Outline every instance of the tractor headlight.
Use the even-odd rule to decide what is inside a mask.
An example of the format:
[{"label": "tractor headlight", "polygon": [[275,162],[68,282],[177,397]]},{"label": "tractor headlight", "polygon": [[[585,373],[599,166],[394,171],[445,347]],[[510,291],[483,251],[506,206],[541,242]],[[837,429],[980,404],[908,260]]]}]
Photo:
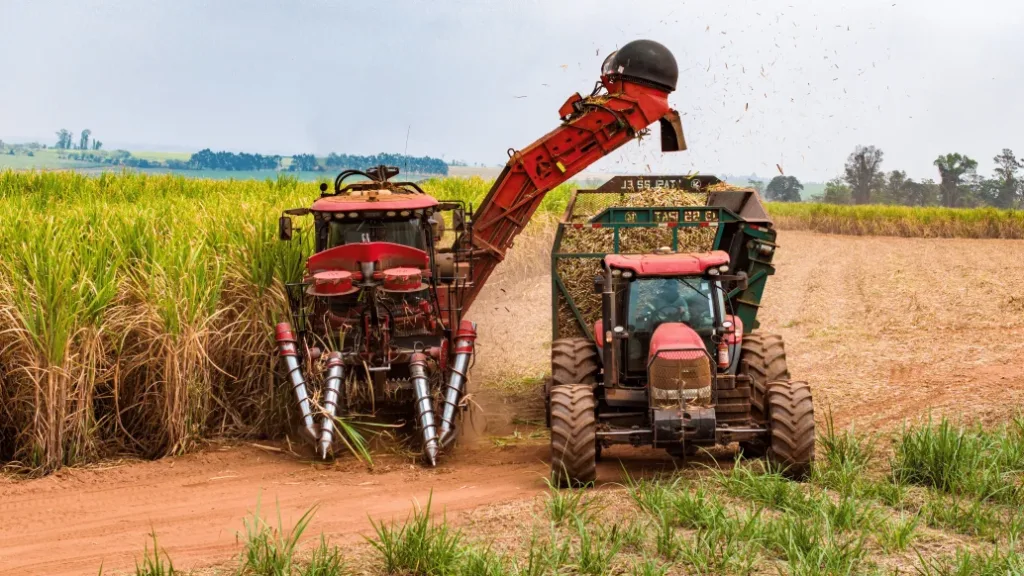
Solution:
[{"label": "tractor headlight", "polygon": [[724,264],[719,267],[719,270],[724,273],[729,271],[729,265],[725,264]]},{"label": "tractor headlight", "polygon": [[396,212],[392,211],[388,211],[387,213],[386,211],[386,216],[390,217],[394,217],[396,214]]},{"label": "tractor headlight", "polygon": [[711,276],[715,276],[719,275],[719,271],[716,269],[712,268],[712,269],[707,270],[707,274]]},{"label": "tractor headlight", "polygon": [[627,279],[632,278],[634,274],[633,273],[632,271],[625,271],[622,273],[622,277]]},{"label": "tractor headlight", "polygon": [[407,210],[403,211],[401,211],[400,215],[404,217],[406,217],[410,216],[411,212]]},{"label": "tractor headlight", "polygon": [[356,212],[352,212],[347,215],[352,218],[358,217],[356,216],[358,215]]},{"label": "tractor headlight", "polygon": [[345,216],[345,214],[340,212],[334,214],[334,219],[343,219]]}]

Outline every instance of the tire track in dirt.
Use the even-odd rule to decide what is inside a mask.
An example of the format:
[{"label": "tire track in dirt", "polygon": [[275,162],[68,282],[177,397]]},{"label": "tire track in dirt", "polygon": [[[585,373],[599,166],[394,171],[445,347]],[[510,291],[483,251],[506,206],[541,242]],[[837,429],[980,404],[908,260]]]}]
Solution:
[{"label": "tire track in dirt", "polygon": [[240,444],[215,451],[145,463],[133,463],[111,470],[72,470],[41,480],[0,484],[3,509],[0,527],[0,574],[39,574],[54,575],[96,573],[102,563],[107,571],[130,568],[144,547],[147,534],[153,529],[179,569],[225,561],[238,551],[236,534],[243,529],[242,520],[260,501],[264,517],[275,518],[278,507],[287,527],[314,503],[319,505],[310,533],[322,531],[341,543],[361,539],[360,534],[370,529],[369,519],[405,518],[414,500],[424,505],[431,497],[435,510],[456,513],[486,504],[529,497],[544,489],[546,446],[536,446],[507,451],[469,451],[449,457],[450,465],[429,471],[404,459],[384,457],[373,472],[349,462],[333,465],[313,464],[288,454],[270,452]]}]

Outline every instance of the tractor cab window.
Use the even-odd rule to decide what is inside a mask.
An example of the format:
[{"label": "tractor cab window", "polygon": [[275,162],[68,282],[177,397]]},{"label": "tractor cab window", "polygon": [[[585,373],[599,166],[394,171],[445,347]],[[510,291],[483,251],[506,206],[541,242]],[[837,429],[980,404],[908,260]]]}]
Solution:
[{"label": "tractor cab window", "polygon": [[419,219],[408,220],[330,220],[327,242],[327,248],[348,244],[367,242],[387,242],[409,246],[423,250],[425,249],[425,241],[424,232]]},{"label": "tractor cab window", "polygon": [[627,315],[629,330],[635,337],[628,341],[628,371],[645,371],[650,339],[655,329],[662,323],[669,322],[686,324],[697,332],[707,343],[716,324],[716,318],[723,315],[721,290],[714,289],[709,279],[698,277],[680,278],[642,278],[632,282],[629,291]]}]

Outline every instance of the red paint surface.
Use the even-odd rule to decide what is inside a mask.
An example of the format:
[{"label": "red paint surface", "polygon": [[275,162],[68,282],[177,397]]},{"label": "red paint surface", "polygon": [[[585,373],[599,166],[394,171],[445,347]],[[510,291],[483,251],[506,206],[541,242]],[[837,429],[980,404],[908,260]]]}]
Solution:
[{"label": "red paint surface", "polygon": [[703,355],[704,344],[699,335],[688,326],[682,323],[664,323],[657,327],[652,335],[650,343],[649,360],[653,360],[660,353],[675,351],[700,351]]},{"label": "red paint surface", "polygon": [[376,201],[369,201],[363,196],[354,197],[350,196],[331,196],[318,199],[313,203],[312,210],[316,211],[331,212],[370,211],[394,211],[424,209],[438,206],[438,201],[432,197],[423,195],[399,194],[378,195]]},{"label": "red paint surface", "polygon": [[731,331],[727,331],[724,335],[724,341],[730,345],[736,345],[741,344],[743,332],[743,325],[742,321],[738,316],[732,315],[726,315],[725,319],[733,323],[733,327]]},{"label": "red paint surface", "polygon": [[[468,310],[477,295],[514,240],[538,208],[548,191],[565,182],[617,148],[634,139],[638,133],[671,112],[666,90],[639,84],[624,79],[602,76],[601,80],[608,93],[596,101],[583,106],[579,94],[572,95],[561,108],[563,120],[561,125],[523,149],[514,152],[474,216],[473,248],[479,251],[474,264],[472,280],[463,301],[464,310]],[[459,241],[470,244],[470,237],[462,237]],[[581,104],[579,110],[573,107],[574,102]]]},{"label": "red paint surface", "polygon": [[717,250],[712,252],[700,253],[666,254],[633,255],[615,254],[610,254],[605,257],[605,262],[608,267],[632,271],[639,276],[674,276],[703,274],[708,269],[729,263],[729,255],[723,251]]},{"label": "red paint surface", "polygon": [[428,257],[425,251],[404,245],[386,242],[368,242],[342,245],[320,252],[309,257],[307,261],[307,269],[312,273],[327,270],[340,270],[359,271],[359,262],[380,262],[379,268],[387,269],[401,267],[414,267],[420,269],[428,267]]}]

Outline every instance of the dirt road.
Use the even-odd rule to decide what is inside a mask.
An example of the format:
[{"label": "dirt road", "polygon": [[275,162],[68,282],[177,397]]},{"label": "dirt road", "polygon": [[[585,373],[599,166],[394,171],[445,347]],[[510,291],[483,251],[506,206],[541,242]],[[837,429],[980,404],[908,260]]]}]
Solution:
[{"label": "dirt road", "polygon": [[[1024,295],[1024,242],[839,237],[797,232],[782,233],[777,275],[770,281],[761,318],[763,328],[785,335],[792,373],[812,383],[820,416],[830,404],[840,424],[877,429],[934,411],[992,420],[1024,406]],[[369,529],[369,518],[405,517],[414,498],[423,503],[429,496],[453,518],[485,505],[526,500],[545,489],[547,449],[542,440],[500,449],[486,437],[433,470],[425,470],[398,456],[382,456],[374,472],[352,463],[322,465],[244,444],[223,445],[199,454],[97,470],[73,470],[35,481],[0,480],[0,574],[95,574],[102,562],[106,573],[131,568],[153,528],[180,569],[229,561],[244,517],[261,497],[266,512],[278,503],[286,526],[314,503],[321,504],[311,531],[340,541],[357,540]],[[512,386],[544,372],[548,361],[549,290],[540,257],[509,258],[473,311],[481,315],[480,360],[473,377],[478,382]],[[661,455],[633,455],[626,449],[616,451],[632,470],[671,465]],[[619,480],[621,467],[613,457],[599,472],[601,480]],[[520,248],[536,249],[545,242],[521,242]],[[515,406],[490,410],[511,414]]]},{"label": "dirt road", "polygon": [[74,470],[45,479],[0,486],[3,522],[0,531],[0,574],[95,575],[102,563],[107,571],[130,568],[141,553],[145,534],[155,529],[160,541],[181,568],[227,560],[236,550],[236,533],[243,528],[242,519],[261,500],[264,513],[272,517],[278,504],[287,527],[314,503],[320,504],[313,528],[343,541],[369,529],[369,519],[405,518],[414,499],[424,504],[431,495],[437,510],[446,509],[452,514],[484,504],[524,498],[544,488],[544,447],[528,447],[499,452],[468,452],[449,466],[427,471],[398,458],[384,458],[373,473],[358,465],[315,465],[288,454],[276,453],[245,445],[227,445],[204,453],[101,470]]}]

